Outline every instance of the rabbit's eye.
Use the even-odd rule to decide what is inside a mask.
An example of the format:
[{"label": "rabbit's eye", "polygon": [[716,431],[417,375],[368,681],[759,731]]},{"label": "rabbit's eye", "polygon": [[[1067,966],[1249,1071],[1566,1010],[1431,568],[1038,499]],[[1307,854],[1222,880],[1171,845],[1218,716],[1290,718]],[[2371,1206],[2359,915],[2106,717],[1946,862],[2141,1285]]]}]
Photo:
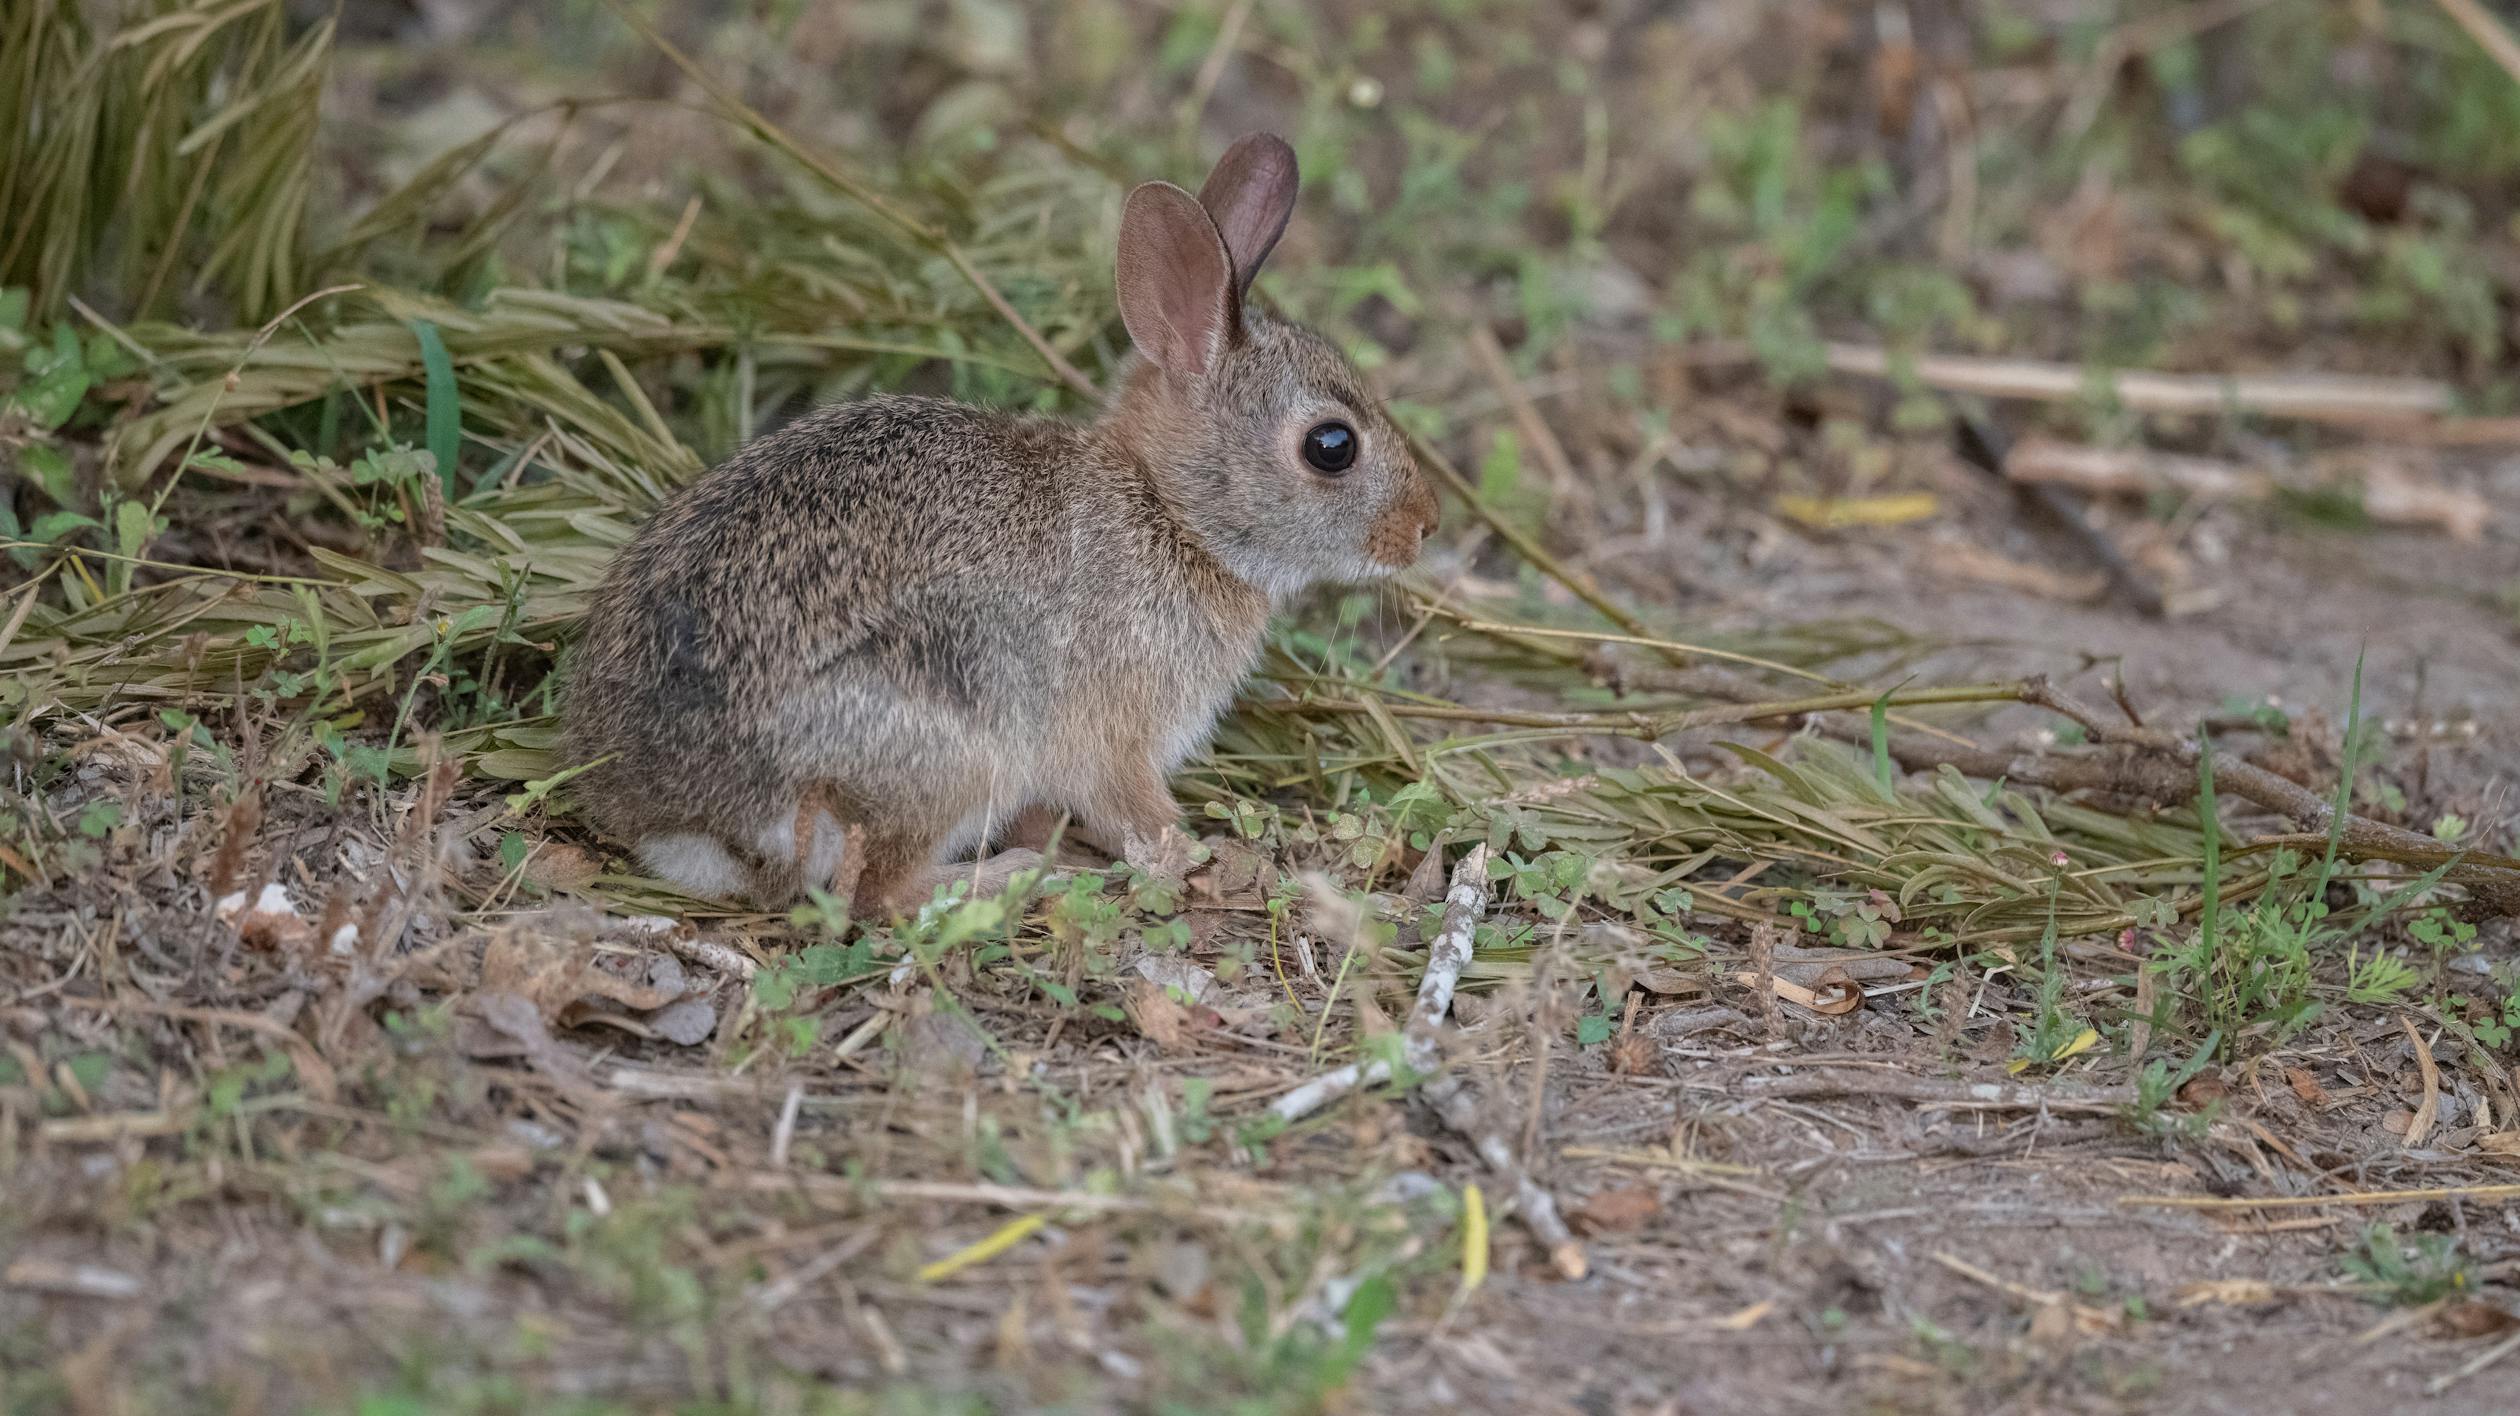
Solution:
[{"label": "rabbit's eye", "polygon": [[1353,464],[1356,456],[1357,440],[1354,430],[1343,421],[1327,421],[1311,427],[1303,438],[1303,454],[1308,464],[1321,473],[1334,475],[1346,472]]}]

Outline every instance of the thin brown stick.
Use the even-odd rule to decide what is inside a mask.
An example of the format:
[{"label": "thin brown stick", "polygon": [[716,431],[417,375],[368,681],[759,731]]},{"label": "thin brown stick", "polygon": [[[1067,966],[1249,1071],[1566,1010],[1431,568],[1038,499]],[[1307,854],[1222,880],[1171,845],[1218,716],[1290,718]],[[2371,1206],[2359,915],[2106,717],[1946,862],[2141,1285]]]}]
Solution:
[{"label": "thin brown stick", "polygon": [[[1746,723],[1831,711],[1866,710],[1884,697],[1881,693],[1860,689],[1831,694],[1695,709],[1660,715],[1631,712],[1549,714],[1451,705],[1384,701],[1371,705],[1350,699],[1308,699],[1289,706],[1312,714],[1339,715],[1381,710],[1395,717],[1486,723],[1512,727],[1551,728],[1653,740],[1692,729]],[[2004,685],[1976,685],[1901,691],[1889,695],[1890,705],[2015,702],[2018,689]]]},{"label": "thin brown stick", "polygon": [[1460,1073],[1446,1073],[1431,1080],[1420,1091],[1448,1126],[1472,1142],[1473,1147],[1514,1194],[1520,1218],[1545,1247],[1557,1272],[1569,1280],[1581,1279],[1588,1273],[1588,1260],[1550,1195],[1525,1169],[1500,1131],[1486,1123],[1474,1092]]},{"label": "thin brown stick", "polygon": [[1561,494],[1577,485],[1580,479],[1564,446],[1543,418],[1512,367],[1500,343],[1484,323],[1474,324],[1466,342],[1474,363],[1497,394],[1505,402],[1524,441],[1528,443]]},{"label": "thin brown stick", "polygon": [[2507,1183],[2356,1192],[2326,1195],[2231,1197],[2141,1194],[2120,1196],[2116,1202],[2121,1206],[2210,1210],[2309,1208],[2328,1206],[2364,1207],[2429,1202],[2499,1202],[2520,1200],[2520,1184]]},{"label": "thin brown stick", "polygon": [[1838,1069],[1741,1079],[1737,1093],[1757,1100],[1841,1096],[1872,1096],[1921,1104],[2032,1110],[2083,1109],[2113,1110],[2133,1105],[2137,1097],[2132,1086],[2081,1086],[2062,1082],[2018,1083],[1905,1076],[1886,1071]]},{"label": "thin brown stick", "polygon": [[[1656,644],[1644,622],[1611,599],[1587,577],[1557,559],[1525,532],[1502,517],[1482,499],[1476,489],[1442,454],[1416,435],[1403,428],[1403,434],[1415,459],[1466,504],[1472,513],[1536,569],[1555,580],[1614,625],[1650,644]],[[1683,661],[1664,648],[1656,651],[1676,663]]]},{"label": "thin brown stick", "polygon": [[2436,0],[2436,5],[2516,80],[2520,80],[2520,41],[2478,0]]},{"label": "thin brown stick", "polygon": [[2179,374],[2137,370],[2104,373],[2096,383],[2091,371],[2080,365],[2012,358],[1926,354],[1902,362],[1884,348],[1834,343],[1826,349],[1827,365],[1836,373],[1885,379],[1899,372],[1940,391],[2042,402],[2073,402],[2103,390],[2128,410],[2140,413],[2207,416],[2236,413],[2345,425],[2446,415],[2456,407],[2452,387],[2436,380],[2324,374]]},{"label": "thin brown stick", "polygon": [[[2201,753],[2195,741],[2159,729],[2119,725],[2070,697],[2041,675],[2021,684],[2021,701],[2051,710],[2083,726],[2097,744],[2132,748],[2164,757],[2193,773]],[[2337,811],[2331,802],[2280,775],[2244,761],[2227,759],[2216,762],[2217,784],[2262,807],[2291,819],[2300,830],[2324,836],[2334,827]],[[2469,852],[2464,863],[2448,870],[2446,878],[2467,888],[2478,904],[2498,914],[2520,915],[2520,862]],[[2439,843],[2432,838],[2347,813],[2339,833],[2340,851],[2359,858],[2391,852],[2439,851]]]}]

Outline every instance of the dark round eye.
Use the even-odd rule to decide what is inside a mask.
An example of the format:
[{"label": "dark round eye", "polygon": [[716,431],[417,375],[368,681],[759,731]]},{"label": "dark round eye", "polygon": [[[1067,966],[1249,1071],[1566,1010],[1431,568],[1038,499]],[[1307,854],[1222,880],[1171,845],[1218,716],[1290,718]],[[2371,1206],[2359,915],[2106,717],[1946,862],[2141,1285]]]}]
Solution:
[{"label": "dark round eye", "polygon": [[1305,461],[1321,473],[1336,475],[1352,467],[1356,455],[1357,439],[1354,430],[1342,421],[1327,421],[1311,427],[1304,436],[1303,449]]}]

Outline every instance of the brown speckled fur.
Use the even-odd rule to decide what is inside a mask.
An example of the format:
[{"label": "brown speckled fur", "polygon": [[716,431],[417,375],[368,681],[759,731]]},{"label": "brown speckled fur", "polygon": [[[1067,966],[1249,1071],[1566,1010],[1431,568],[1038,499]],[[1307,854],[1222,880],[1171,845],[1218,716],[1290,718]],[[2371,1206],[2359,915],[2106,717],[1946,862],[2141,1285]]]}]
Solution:
[{"label": "brown speckled fur", "polygon": [[[1243,263],[1212,366],[1188,376],[1133,358],[1099,418],[1083,424],[889,395],[820,410],[754,443],[668,502],[622,552],[598,594],[573,660],[566,718],[572,760],[598,763],[576,781],[578,801],[595,822],[691,889],[738,887],[764,903],[788,900],[806,886],[850,886],[882,909],[914,902],[941,854],[983,844],[1028,808],[1068,812],[1103,842],[1155,837],[1178,816],[1164,779],[1203,744],[1257,654],[1272,602],[1320,581],[1361,578],[1409,564],[1435,520],[1434,496],[1348,360],[1312,331],[1242,310],[1239,294],[1271,240],[1206,228]],[[1335,479],[1312,471],[1299,454],[1304,429],[1334,416],[1358,431],[1357,465]],[[674,864],[677,851],[717,859],[695,841],[721,847],[741,881]],[[1293,201],[1292,154],[1281,156],[1284,203]]]}]

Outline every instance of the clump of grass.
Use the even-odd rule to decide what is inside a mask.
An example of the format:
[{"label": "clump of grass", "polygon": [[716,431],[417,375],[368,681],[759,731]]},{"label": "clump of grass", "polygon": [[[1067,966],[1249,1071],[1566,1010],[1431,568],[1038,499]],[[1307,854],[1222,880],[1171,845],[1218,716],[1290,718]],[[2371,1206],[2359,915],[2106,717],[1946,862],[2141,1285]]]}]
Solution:
[{"label": "clump of grass", "polygon": [[52,315],[73,295],[93,295],[109,310],[141,315],[206,304],[249,320],[268,317],[304,290],[307,268],[304,234],[313,173],[318,108],[333,44],[329,17],[293,36],[283,0],[158,0],[118,8],[121,20],[99,23],[106,8],[71,0],[25,0],[0,18],[0,123],[13,137],[0,151],[0,285],[27,289],[38,315]]}]

